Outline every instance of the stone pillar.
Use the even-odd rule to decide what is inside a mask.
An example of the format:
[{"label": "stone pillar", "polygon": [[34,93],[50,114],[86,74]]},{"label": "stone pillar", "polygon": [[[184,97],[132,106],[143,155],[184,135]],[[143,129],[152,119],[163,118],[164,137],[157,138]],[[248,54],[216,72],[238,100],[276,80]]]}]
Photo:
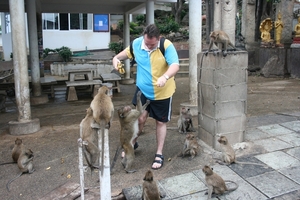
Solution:
[{"label": "stone pillar", "polygon": [[15,87],[16,101],[18,109],[18,121],[9,121],[9,128],[10,134],[17,135],[34,133],[40,129],[40,124],[38,119],[31,120],[31,112],[30,103],[28,69],[28,65],[26,49],[26,34],[25,21],[24,0],[9,0],[9,8],[11,16],[12,43],[13,51],[14,78],[15,83]]},{"label": "stone pillar", "polygon": [[241,32],[242,34],[245,38],[245,46],[247,50],[250,49],[251,49],[252,45],[251,44],[255,43],[255,6],[255,2],[252,3],[248,1],[247,3],[243,3],[242,6],[242,23]]},{"label": "stone pillar", "polygon": [[221,30],[222,28],[221,24],[221,20],[222,14],[221,15],[222,7],[222,0],[214,0],[214,4],[213,6],[214,12],[213,12],[214,14],[213,21],[214,19],[213,24],[213,30]]},{"label": "stone pillar", "polygon": [[[123,46],[126,47],[130,45],[130,29],[129,14],[124,13],[126,14],[123,15],[124,19],[124,23],[123,28],[124,32],[123,39]],[[131,78],[130,77],[130,63],[129,59],[125,60],[124,61],[125,72],[125,76],[120,82],[123,84],[133,84],[134,82],[135,81]]]},{"label": "stone pillar", "polygon": [[181,106],[190,108],[191,113],[193,116],[197,115],[198,111],[197,104],[198,99],[197,82],[197,54],[201,52],[202,46],[201,47],[202,36],[201,31],[202,33],[202,23],[198,23],[201,22],[202,16],[202,2],[198,0],[189,0],[189,36],[190,34],[189,41],[189,86],[190,90],[189,97],[189,102],[187,103],[182,103]]},{"label": "stone pillar", "polygon": [[233,144],[244,141],[244,134],[246,127],[247,92],[247,81],[248,53],[245,51],[237,51],[235,52],[229,52],[225,59],[221,53],[216,56],[214,56],[212,51],[206,56],[202,53],[198,53],[198,92],[199,96],[198,105],[199,112],[198,121],[198,131],[200,139],[214,148],[219,147],[217,140],[220,135],[225,135],[231,144]]},{"label": "stone pillar", "polygon": [[293,19],[294,1],[280,1],[277,6],[277,11],[276,15],[277,17],[278,11],[280,11],[282,15],[283,29],[281,39],[281,43],[284,44],[284,47],[290,47],[290,46],[292,42],[292,33],[293,27],[292,23]]},{"label": "stone pillar", "polygon": [[36,4],[35,0],[26,0],[26,5],[28,24],[28,30],[30,59],[31,73],[31,79],[32,89],[33,95],[30,100],[32,105],[47,103],[48,101],[48,96],[46,95],[42,95],[42,91],[40,79],[40,78],[39,55],[37,29],[36,10]]},{"label": "stone pillar", "polygon": [[222,15],[221,20],[221,24],[222,30],[226,32],[228,35],[233,45],[235,45],[235,37],[236,19],[235,21],[236,15],[236,0],[223,0],[222,4],[222,8],[221,15]]},{"label": "stone pillar", "polygon": [[146,23],[147,25],[152,24],[154,24],[154,1],[152,0],[147,0],[146,3]]}]

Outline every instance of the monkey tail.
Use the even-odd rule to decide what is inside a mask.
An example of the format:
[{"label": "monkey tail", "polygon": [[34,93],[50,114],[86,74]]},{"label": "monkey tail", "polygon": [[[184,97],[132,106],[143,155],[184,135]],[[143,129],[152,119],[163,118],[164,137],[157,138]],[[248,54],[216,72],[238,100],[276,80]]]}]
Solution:
[{"label": "monkey tail", "polygon": [[17,163],[15,162],[8,162],[4,163],[1,163],[0,165],[13,164]]},{"label": "monkey tail", "polygon": [[9,186],[11,182],[12,182],[22,175],[24,173],[22,172],[19,174],[14,178],[9,181],[6,185],[7,190],[10,192]]},{"label": "monkey tail", "polygon": [[122,147],[120,146],[119,145],[116,151],[115,155],[111,164],[111,167],[110,170],[112,174],[113,169],[119,154]]},{"label": "monkey tail", "polygon": [[237,183],[233,181],[229,180],[224,180],[225,184],[226,182],[230,183],[234,183],[232,184],[236,185],[232,188],[227,187],[227,191],[233,191],[237,189],[239,187]]}]

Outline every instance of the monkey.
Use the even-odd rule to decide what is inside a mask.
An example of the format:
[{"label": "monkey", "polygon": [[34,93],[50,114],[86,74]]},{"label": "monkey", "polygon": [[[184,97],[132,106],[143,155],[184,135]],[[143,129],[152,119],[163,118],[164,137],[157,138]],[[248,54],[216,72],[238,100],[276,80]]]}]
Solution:
[{"label": "monkey", "polygon": [[125,106],[118,109],[118,115],[121,128],[120,135],[120,145],[122,145],[117,148],[111,167],[111,172],[113,168],[121,147],[123,148],[125,152],[125,156],[123,157],[121,162],[124,167],[125,167],[125,171],[128,173],[132,173],[136,172],[136,170],[131,168],[135,157],[133,145],[133,141],[138,135],[139,130],[138,123],[138,119],[139,117],[145,109],[150,103],[149,99],[144,105],[142,105],[141,100],[141,94],[140,90],[137,94],[137,108],[132,110],[131,106]]},{"label": "monkey", "polygon": [[13,161],[11,162],[1,163],[0,165],[11,164],[17,163],[18,159],[20,155],[20,154],[25,147],[23,143],[22,144],[22,139],[18,138],[16,138],[14,148],[13,146],[12,153],[12,157]]},{"label": "monkey", "polygon": [[[210,52],[213,45],[214,44],[218,47],[219,51],[217,52],[223,52],[223,56],[226,57],[227,55],[227,47],[230,46],[235,50],[236,49],[234,45],[231,42],[228,35],[223,31],[219,30],[217,31],[212,31],[210,34],[210,41],[208,51],[205,52],[205,55],[207,55],[209,51]],[[214,55],[216,55],[216,52],[214,52]]]},{"label": "monkey", "polygon": [[200,146],[194,134],[192,133],[190,133],[186,135],[186,137],[182,152],[177,156],[182,158],[186,156],[186,155],[190,155],[189,161],[190,160],[191,160],[198,154],[200,150]]},{"label": "monkey", "polygon": [[[205,179],[208,190],[205,194],[209,195],[207,199],[211,199],[212,194],[222,195],[223,194],[227,191],[233,191],[237,189],[238,188],[238,184],[236,182],[232,181],[224,181],[222,177],[217,174],[218,173],[213,172],[213,168],[208,167],[210,166],[205,165],[202,169],[202,170],[205,175]],[[225,182],[230,182],[235,184],[235,187],[230,189],[226,186]]]},{"label": "monkey", "polygon": [[142,191],[142,199],[145,200],[160,200],[161,198],[161,197],[156,181],[153,180],[153,174],[151,170],[148,170],[145,174],[145,175],[143,179],[144,181],[142,185],[143,190]]},{"label": "monkey", "polygon": [[33,160],[34,156],[32,150],[30,149],[25,149],[27,150],[22,150],[19,157],[17,162],[18,164],[18,168],[19,168],[21,172],[14,178],[9,181],[6,185],[7,190],[10,191],[9,187],[10,183],[17,179],[19,177],[23,174],[26,173],[32,174],[35,170],[33,167]]},{"label": "monkey", "polygon": [[97,128],[100,127],[104,134],[104,129],[106,128],[110,128],[110,123],[112,119],[114,112],[114,106],[112,102],[111,98],[108,94],[108,93],[110,89],[106,86],[104,85],[100,87],[97,94],[93,99],[90,105],[91,111],[92,109],[93,117],[94,119],[97,124],[93,124],[93,127]]},{"label": "monkey", "polygon": [[189,107],[188,109],[187,109],[183,107],[181,110],[179,119],[178,120],[178,124],[177,122],[179,133],[183,133],[186,134],[188,132],[193,132],[195,131],[193,125],[192,119],[192,115],[191,115]]},{"label": "monkey", "polygon": [[94,123],[93,113],[92,109],[90,107],[86,109],[86,114],[85,118],[81,121],[80,126],[80,136],[82,139],[84,141],[88,144],[84,145],[83,146],[83,152],[88,165],[90,167],[91,171],[92,172],[94,168],[100,169],[99,168],[99,166],[97,166],[97,162],[99,158],[100,152],[97,146],[94,142],[95,142],[96,130],[93,128],[92,127],[93,121]]},{"label": "monkey", "polygon": [[221,149],[222,153],[222,161],[215,161],[218,163],[224,165],[229,165],[233,163],[242,164],[248,164],[261,166],[266,167],[265,165],[256,163],[248,162],[240,162],[236,160],[236,157],[235,152],[231,145],[230,145],[226,136],[220,136],[220,139],[219,137],[218,141],[220,144]]}]

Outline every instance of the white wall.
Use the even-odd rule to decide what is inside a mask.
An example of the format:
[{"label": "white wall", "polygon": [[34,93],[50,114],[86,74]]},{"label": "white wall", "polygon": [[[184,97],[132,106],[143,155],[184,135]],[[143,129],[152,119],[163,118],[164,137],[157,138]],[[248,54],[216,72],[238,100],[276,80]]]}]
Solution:
[{"label": "white wall", "polygon": [[110,32],[94,32],[91,30],[76,30],[72,31],[72,30],[68,31],[48,30],[43,30],[43,48],[55,49],[64,46],[68,47],[73,51],[84,51],[87,47],[87,50],[104,49],[108,49],[108,47],[110,40]]}]

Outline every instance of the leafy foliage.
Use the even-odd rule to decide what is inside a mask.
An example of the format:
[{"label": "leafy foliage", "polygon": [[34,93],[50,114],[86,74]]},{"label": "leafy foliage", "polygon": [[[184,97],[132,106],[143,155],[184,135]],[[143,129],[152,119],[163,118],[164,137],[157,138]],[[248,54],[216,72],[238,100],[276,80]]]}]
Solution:
[{"label": "leafy foliage", "polygon": [[72,53],[69,47],[62,46],[61,48],[52,49],[46,48],[43,50],[43,58],[47,57],[49,54],[50,53],[57,53],[62,57],[65,62],[67,62],[71,61]]},{"label": "leafy foliage", "polygon": [[115,52],[115,54],[117,54],[123,50],[123,43],[121,42],[113,42],[109,43],[109,48],[110,50]]}]

